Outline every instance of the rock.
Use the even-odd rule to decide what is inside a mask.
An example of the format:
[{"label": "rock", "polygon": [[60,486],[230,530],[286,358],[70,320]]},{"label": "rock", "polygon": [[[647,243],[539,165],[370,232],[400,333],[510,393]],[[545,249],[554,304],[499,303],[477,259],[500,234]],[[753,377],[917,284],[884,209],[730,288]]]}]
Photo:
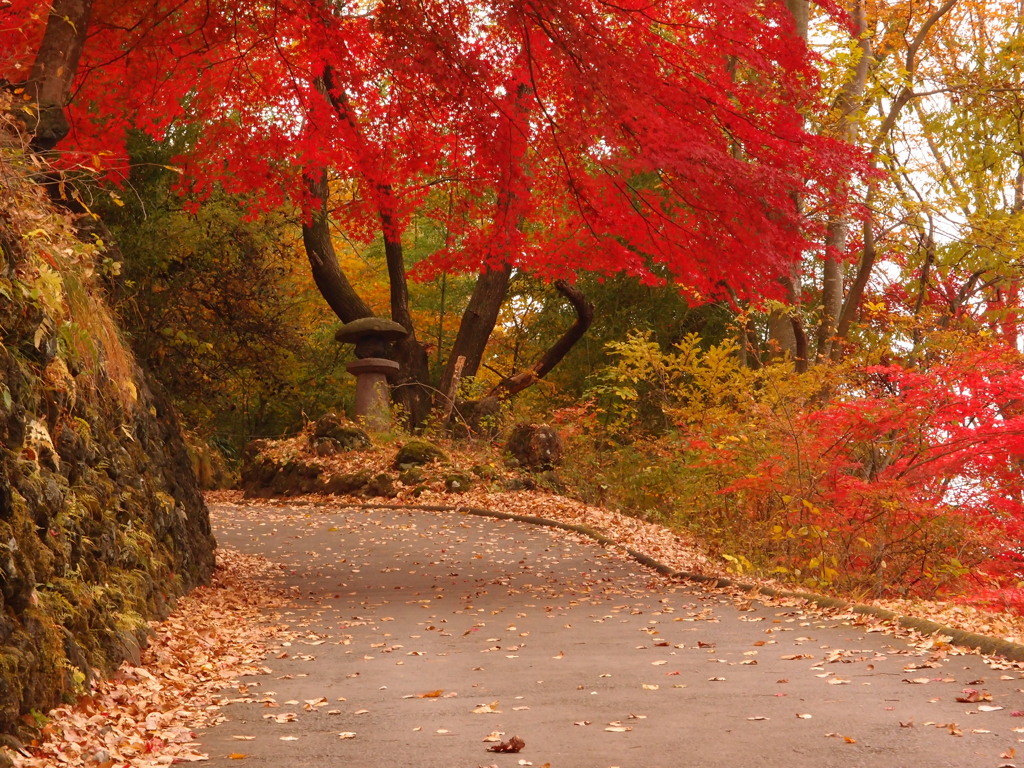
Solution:
[{"label": "rock", "polygon": [[535,471],[550,470],[560,464],[564,451],[564,442],[560,434],[547,424],[519,424],[512,429],[505,448],[521,467]]},{"label": "rock", "polygon": [[311,448],[316,454],[325,456],[344,451],[363,450],[372,447],[372,442],[367,432],[355,425],[344,421],[334,413],[328,413],[315,423],[309,442]]},{"label": "rock", "polygon": [[242,454],[242,460],[243,466],[254,464],[261,453],[266,449],[272,445],[271,441],[264,439],[256,439],[249,442],[245,447]]},{"label": "rock", "polygon": [[507,491],[527,491],[536,490],[538,486],[535,480],[530,477],[524,477],[514,476],[504,480],[504,486]]},{"label": "rock", "polygon": [[394,466],[399,469],[407,469],[413,466],[420,466],[436,461],[444,463],[449,461],[449,457],[439,448],[433,444],[423,440],[410,440],[401,447],[394,458]]},{"label": "rock", "polygon": [[425,472],[418,466],[414,466],[408,468],[400,474],[398,479],[403,485],[414,486],[421,484],[425,480],[426,476]]},{"label": "rock", "polygon": [[372,497],[377,497],[394,498],[397,494],[395,478],[387,473],[380,473],[373,476],[363,489],[363,494]]},{"label": "rock", "polygon": [[495,479],[498,474],[497,469],[493,466],[489,464],[476,464],[471,469],[472,473],[481,479],[486,481]]},{"label": "rock", "polygon": [[293,459],[281,466],[270,482],[269,487],[276,495],[295,495],[313,492],[318,486],[318,479],[322,470],[317,464],[297,459]]},{"label": "rock", "polygon": [[333,475],[322,483],[321,490],[325,493],[339,495],[349,495],[360,491],[370,482],[372,474],[369,470],[365,469],[352,473],[345,473]]},{"label": "rock", "polygon": [[463,493],[469,490],[473,484],[473,478],[467,472],[455,471],[446,475],[444,479],[445,487],[449,492],[456,493]]}]

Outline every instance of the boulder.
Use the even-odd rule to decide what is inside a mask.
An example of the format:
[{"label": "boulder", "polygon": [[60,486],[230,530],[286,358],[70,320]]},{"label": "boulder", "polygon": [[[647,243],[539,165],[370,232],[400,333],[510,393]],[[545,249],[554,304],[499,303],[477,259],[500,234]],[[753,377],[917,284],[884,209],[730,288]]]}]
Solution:
[{"label": "boulder", "polygon": [[452,493],[463,493],[469,490],[473,484],[473,478],[468,473],[460,471],[453,471],[445,476],[444,481],[446,490]]},{"label": "boulder", "polygon": [[564,453],[564,442],[560,434],[551,426],[544,424],[518,424],[511,430],[505,449],[517,461],[519,466],[532,471],[548,471],[560,464]]},{"label": "boulder", "polygon": [[438,447],[431,443],[423,440],[410,440],[401,447],[394,458],[394,466],[399,469],[407,469],[413,466],[420,466],[437,461],[442,463],[449,461],[448,455]]},{"label": "boulder", "polygon": [[309,441],[311,450],[318,455],[324,456],[346,451],[363,450],[371,447],[372,442],[366,431],[355,425],[345,421],[333,413],[328,413],[315,422]]}]

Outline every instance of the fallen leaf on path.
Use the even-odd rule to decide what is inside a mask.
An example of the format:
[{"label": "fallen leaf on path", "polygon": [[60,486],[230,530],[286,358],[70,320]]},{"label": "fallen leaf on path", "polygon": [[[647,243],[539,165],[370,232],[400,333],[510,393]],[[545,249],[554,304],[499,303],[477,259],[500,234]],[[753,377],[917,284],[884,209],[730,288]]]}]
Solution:
[{"label": "fallen leaf on path", "polygon": [[283,713],[276,715],[263,715],[264,719],[268,719],[278,723],[288,723],[297,721],[298,717],[296,713],[289,712],[287,713]]},{"label": "fallen leaf on path", "polygon": [[356,738],[357,734],[354,732],[338,732],[338,737],[343,740]]},{"label": "fallen leaf on path", "polygon": [[475,714],[497,714],[501,712],[498,708],[500,702],[496,700],[488,704],[481,704],[470,711]]},{"label": "fallen leaf on path", "polygon": [[956,697],[956,701],[962,703],[975,703],[989,701],[993,700],[991,694],[987,691],[981,691],[971,688],[964,688],[960,696]]},{"label": "fallen leaf on path", "polygon": [[525,742],[519,736],[512,736],[509,740],[501,743],[495,746],[489,747],[487,751],[498,753],[519,753],[525,746]]},{"label": "fallen leaf on path", "polygon": [[498,731],[494,731],[487,736],[483,738],[482,742],[489,743],[500,743],[505,732]]}]

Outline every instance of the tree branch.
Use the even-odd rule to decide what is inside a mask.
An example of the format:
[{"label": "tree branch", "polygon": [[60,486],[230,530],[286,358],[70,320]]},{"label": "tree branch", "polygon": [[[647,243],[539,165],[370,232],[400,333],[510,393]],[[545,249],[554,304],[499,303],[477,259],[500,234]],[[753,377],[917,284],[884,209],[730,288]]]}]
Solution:
[{"label": "tree branch", "polygon": [[579,289],[563,280],[559,280],[554,283],[556,289],[572,304],[577,316],[573,324],[542,356],[532,367],[502,381],[489,392],[485,399],[493,397],[507,399],[526,389],[541,379],[557,365],[583,336],[593,322],[593,306]]}]

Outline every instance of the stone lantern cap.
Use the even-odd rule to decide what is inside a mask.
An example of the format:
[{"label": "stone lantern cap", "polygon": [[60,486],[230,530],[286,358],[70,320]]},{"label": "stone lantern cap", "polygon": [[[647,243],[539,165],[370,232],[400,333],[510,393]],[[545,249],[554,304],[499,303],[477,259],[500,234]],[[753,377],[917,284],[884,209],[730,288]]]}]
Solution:
[{"label": "stone lantern cap", "polygon": [[389,319],[377,317],[364,317],[342,325],[335,334],[335,339],[339,342],[357,344],[368,337],[382,341],[391,342],[400,340],[408,336],[408,330],[401,325]]},{"label": "stone lantern cap", "polygon": [[387,358],[392,356],[392,344],[408,336],[408,330],[401,325],[389,319],[378,317],[364,317],[345,324],[335,333],[335,338],[338,342],[354,344],[356,358]]}]

